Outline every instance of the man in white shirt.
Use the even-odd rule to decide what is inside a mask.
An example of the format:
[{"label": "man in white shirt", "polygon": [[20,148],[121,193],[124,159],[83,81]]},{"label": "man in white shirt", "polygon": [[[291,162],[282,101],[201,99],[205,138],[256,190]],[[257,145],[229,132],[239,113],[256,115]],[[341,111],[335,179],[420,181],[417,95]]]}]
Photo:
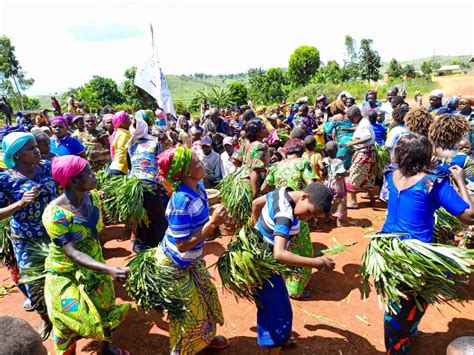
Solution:
[{"label": "man in white shirt", "polygon": [[383,103],[382,104],[380,108],[381,111],[385,112],[385,116],[384,123],[386,123],[390,121],[393,110],[392,103],[391,103],[393,96],[394,98],[397,94],[397,93],[396,89],[392,88],[387,91],[387,100]]},{"label": "man in white shirt", "polygon": [[233,162],[233,157],[236,152],[236,150],[234,147],[234,141],[232,137],[226,137],[223,141],[224,151],[221,155],[222,167],[223,178],[232,173],[236,170],[236,167]]}]

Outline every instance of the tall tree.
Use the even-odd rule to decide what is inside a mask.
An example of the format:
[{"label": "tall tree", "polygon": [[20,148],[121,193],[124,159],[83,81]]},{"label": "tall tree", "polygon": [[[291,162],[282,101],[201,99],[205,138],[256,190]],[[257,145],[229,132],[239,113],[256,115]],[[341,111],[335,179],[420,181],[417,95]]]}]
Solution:
[{"label": "tall tree", "polygon": [[349,35],[345,35],[345,48],[346,48],[343,68],[341,70],[341,77],[343,81],[358,80],[360,75],[360,70],[358,54],[357,42]]},{"label": "tall tree", "polygon": [[373,39],[362,39],[361,42],[359,51],[360,71],[360,75],[363,80],[366,80],[370,83],[371,80],[376,81],[379,77],[379,72],[381,65],[381,59],[379,53],[372,48]]},{"label": "tall tree", "polygon": [[[87,83],[85,84],[83,88],[78,91],[80,95],[90,94],[93,100],[95,105],[102,107],[106,105],[115,105],[120,104],[124,102],[124,98],[119,90],[117,85],[114,80],[94,75],[92,79]],[[86,102],[85,97],[83,102]]]},{"label": "tall tree", "polygon": [[416,72],[415,68],[412,64],[408,64],[404,66],[402,70],[403,70],[403,75],[404,75],[408,78],[415,78],[416,76]]},{"label": "tall tree", "polygon": [[34,84],[34,79],[26,77],[26,73],[23,71],[21,66],[15,55],[15,47],[11,43],[10,39],[3,35],[0,39],[0,72],[4,78],[4,80],[12,80],[16,89],[18,96],[17,98],[19,102],[22,109],[24,108],[22,97],[20,89],[25,90],[29,87]]},{"label": "tall tree", "polygon": [[300,46],[294,51],[289,60],[288,73],[287,73],[291,83],[297,86],[303,86],[307,84],[316,73],[320,65],[320,54],[317,48],[312,46]]},{"label": "tall tree", "polygon": [[387,73],[389,77],[393,78],[397,78],[402,76],[404,74],[403,69],[400,63],[394,58],[389,62],[388,70],[387,68],[386,74]]}]

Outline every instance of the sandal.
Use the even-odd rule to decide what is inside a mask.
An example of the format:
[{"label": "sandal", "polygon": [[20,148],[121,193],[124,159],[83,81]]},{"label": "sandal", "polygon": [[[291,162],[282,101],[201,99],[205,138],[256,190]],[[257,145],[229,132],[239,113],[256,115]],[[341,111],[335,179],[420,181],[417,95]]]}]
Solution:
[{"label": "sandal", "polygon": [[216,336],[211,343],[207,348],[212,349],[225,349],[229,347],[230,345],[230,341],[226,338],[223,336]]},{"label": "sandal", "polygon": [[31,302],[28,298],[26,299],[25,300],[23,304],[23,309],[27,312],[33,312],[35,309],[31,303]]},{"label": "sandal", "polygon": [[37,330],[43,342],[47,340],[49,337],[53,326],[51,322],[47,323],[45,323],[45,325],[40,329],[38,326]]}]

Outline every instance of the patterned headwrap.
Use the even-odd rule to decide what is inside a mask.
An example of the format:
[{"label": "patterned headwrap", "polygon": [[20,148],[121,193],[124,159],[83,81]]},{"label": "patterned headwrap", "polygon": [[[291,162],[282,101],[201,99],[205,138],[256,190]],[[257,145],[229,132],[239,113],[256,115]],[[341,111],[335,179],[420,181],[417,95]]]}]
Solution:
[{"label": "patterned headwrap", "polygon": [[67,155],[54,158],[52,164],[52,176],[55,181],[59,183],[61,187],[66,188],[70,180],[77,176],[85,169],[88,164],[87,160],[78,156],[70,155]]},{"label": "patterned headwrap", "polygon": [[181,185],[182,179],[188,175],[191,165],[192,155],[192,151],[187,147],[183,145],[178,145],[177,147],[168,149],[162,153],[158,156],[158,165],[160,169],[157,177],[164,179],[173,185],[175,190]]},{"label": "patterned headwrap", "polygon": [[2,149],[4,153],[3,160],[5,165],[10,169],[15,168],[16,163],[14,157],[15,154],[22,149],[29,140],[34,139],[34,137],[31,133],[19,132],[14,132],[5,136],[2,142]]}]

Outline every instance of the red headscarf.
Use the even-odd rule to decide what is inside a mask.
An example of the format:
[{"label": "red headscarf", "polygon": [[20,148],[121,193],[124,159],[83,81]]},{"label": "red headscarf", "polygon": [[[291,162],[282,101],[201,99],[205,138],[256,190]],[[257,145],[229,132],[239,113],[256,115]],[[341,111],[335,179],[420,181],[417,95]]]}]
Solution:
[{"label": "red headscarf", "polygon": [[85,168],[88,164],[88,161],[85,159],[77,156],[71,155],[67,155],[54,158],[52,164],[52,176],[55,181],[59,183],[61,187],[66,188],[70,180],[80,174]]}]

